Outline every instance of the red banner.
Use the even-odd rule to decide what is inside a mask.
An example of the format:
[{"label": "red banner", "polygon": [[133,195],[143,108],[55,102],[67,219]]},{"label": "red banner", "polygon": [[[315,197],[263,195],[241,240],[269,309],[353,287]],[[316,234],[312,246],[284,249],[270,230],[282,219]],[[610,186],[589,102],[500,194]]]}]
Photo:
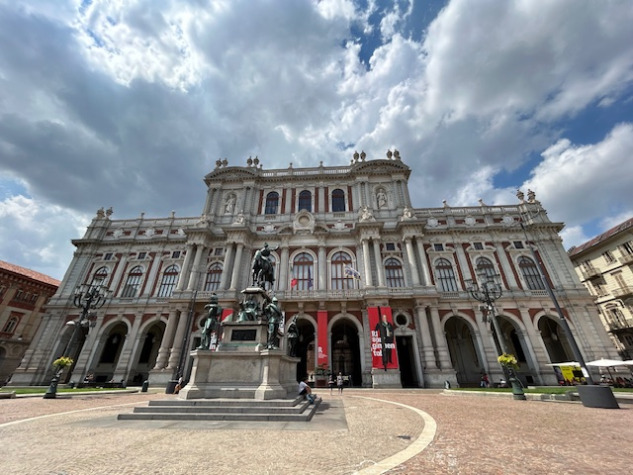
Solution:
[{"label": "red banner", "polygon": [[368,307],[368,316],[371,333],[372,368],[384,369],[398,369],[398,361],[396,347],[396,342],[391,307]]},{"label": "red banner", "polygon": [[317,356],[317,366],[329,366],[328,357],[328,325],[327,318],[328,314],[327,311],[317,311],[317,326],[318,332],[317,337],[318,341]]}]

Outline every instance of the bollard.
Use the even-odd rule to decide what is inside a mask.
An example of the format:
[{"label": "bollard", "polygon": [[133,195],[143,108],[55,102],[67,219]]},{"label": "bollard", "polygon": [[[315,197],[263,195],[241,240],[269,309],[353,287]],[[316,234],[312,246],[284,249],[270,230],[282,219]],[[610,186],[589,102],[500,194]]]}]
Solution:
[{"label": "bollard", "polygon": [[148,390],[149,385],[149,381],[147,380],[146,380],[142,383],[142,387],[141,392],[147,392]]}]

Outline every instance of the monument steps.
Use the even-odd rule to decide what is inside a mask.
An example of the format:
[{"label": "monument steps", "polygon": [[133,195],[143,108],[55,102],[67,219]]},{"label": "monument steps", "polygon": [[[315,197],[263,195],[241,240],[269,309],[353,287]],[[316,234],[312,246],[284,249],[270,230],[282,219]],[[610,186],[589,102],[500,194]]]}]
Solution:
[{"label": "monument steps", "polygon": [[292,422],[309,422],[323,399],[317,398],[314,404],[309,404],[307,400],[300,399],[264,401],[252,400],[185,400],[163,401],[151,401],[148,406],[135,407],[133,413],[123,414],[118,414],[118,420],[149,420],[166,421],[170,420],[191,421],[269,421]]}]

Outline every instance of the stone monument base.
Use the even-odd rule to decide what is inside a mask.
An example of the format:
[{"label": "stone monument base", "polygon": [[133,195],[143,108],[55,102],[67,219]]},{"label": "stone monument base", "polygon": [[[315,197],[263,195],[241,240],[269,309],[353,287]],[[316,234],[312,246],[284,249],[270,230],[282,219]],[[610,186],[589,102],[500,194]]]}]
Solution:
[{"label": "stone monument base", "polygon": [[194,350],[191,354],[194,360],[192,374],[189,382],[179,393],[179,399],[223,398],[264,400],[275,399],[283,399],[296,396],[298,384],[296,378],[296,369],[299,359],[285,355],[282,350],[242,351],[235,351],[223,352],[204,350]]}]

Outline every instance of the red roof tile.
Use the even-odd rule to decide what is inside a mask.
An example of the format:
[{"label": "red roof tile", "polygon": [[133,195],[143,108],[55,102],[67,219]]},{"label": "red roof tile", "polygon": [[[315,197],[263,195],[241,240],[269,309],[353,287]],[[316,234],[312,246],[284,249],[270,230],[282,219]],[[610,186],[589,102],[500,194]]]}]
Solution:
[{"label": "red roof tile", "polygon": [[61,282],[51,277],[41,273],[16,265],[0,260],[0,268],[14,273],[19,274],[34,280],[58,287]]}]

